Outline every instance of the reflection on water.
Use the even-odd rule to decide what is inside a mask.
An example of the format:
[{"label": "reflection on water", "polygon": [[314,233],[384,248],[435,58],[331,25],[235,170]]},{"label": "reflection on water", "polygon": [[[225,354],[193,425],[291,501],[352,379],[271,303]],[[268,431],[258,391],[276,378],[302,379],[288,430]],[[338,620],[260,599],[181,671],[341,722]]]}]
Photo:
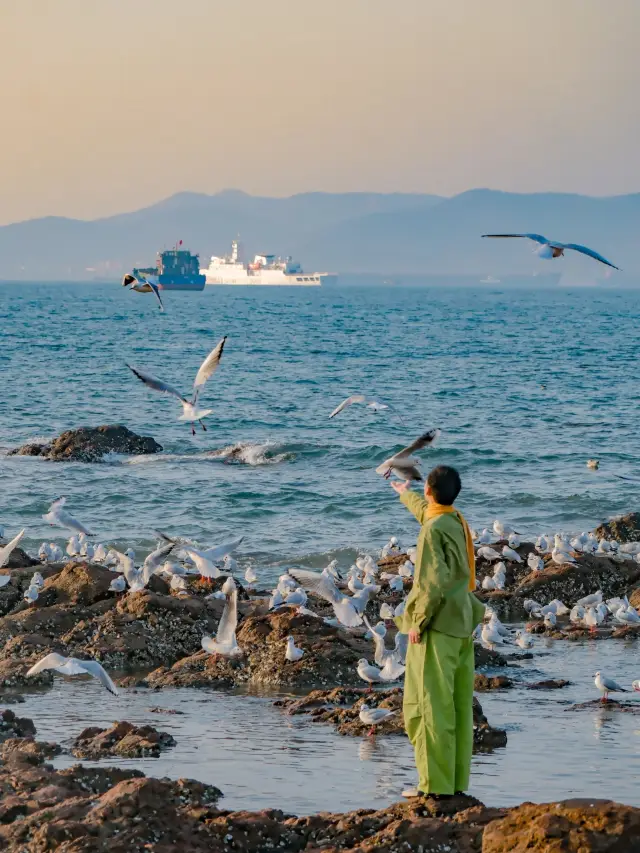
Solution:
[{"label": "reflection on water", "polygon": [[[174,735],[178,745],[158,759],[117,760],[117,764],[139,768],[150,775],[174,777],[186,776],[219,786],[225,794],[224,807],[234,809],[277,807],[296,814],[384,806],[397,799],[403,787],[414,780],[413,755],[407,740],[401,737],[355,738],[337,735],[330,726],[311,723],[302,716],[288,717],[272,705],[273,695],[183,689],[162,691],[125,690],[114,700],[94,682],[56,680],[53,690],[31,694],[16,711],[35,720],[39,739],[66,742],[88,725],[106,726],[117,719],[151,724]],[[550,678],[570,678],[572,685],[562,690],[542,692],[517,689],[479,696],[491,724],[508,729],[509,746],[492,754],[474,757],[471,792],[488,804],[509,805],[527,800],[546,801],[572,796],[600,796],[640,806],[640,795],[633,772],[620,773],[620,767],[633,767],[640,752],[640,716],[603,707],[568,711],[573,703],[598,698],[592,682],[596,669],[612,674],[624,687],[638,677],[637,648],[632,642],[606,641],[564,644],[542,639],[536,648],[541,653],[510,674],[528,681]],[[181,711],[178,715],[149,713],[150,706]],[[55,763],[63,767],[76,762],[72,757],[60,757]]]}]

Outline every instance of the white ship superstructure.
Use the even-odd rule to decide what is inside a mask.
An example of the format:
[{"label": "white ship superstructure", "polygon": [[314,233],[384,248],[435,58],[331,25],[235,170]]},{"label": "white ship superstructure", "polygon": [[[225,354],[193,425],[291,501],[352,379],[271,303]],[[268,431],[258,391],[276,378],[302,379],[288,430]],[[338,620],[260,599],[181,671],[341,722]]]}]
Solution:
[{"label": "white ship superstructure", "polygon": [[240,243],[234,239],[231,254],[223,257],[212,256],[209,267],[199,270],[205,276],[207,285],[261,285],[276,286],[280,285],[305,286],[319,286],[323,284],[335,284],[338,275],[320,272],[308,273],[303,270],[299,263],[295,262],[289,257],[283,259],[271,254],[256,254],[252,263],[244,264],[240,257]]}]

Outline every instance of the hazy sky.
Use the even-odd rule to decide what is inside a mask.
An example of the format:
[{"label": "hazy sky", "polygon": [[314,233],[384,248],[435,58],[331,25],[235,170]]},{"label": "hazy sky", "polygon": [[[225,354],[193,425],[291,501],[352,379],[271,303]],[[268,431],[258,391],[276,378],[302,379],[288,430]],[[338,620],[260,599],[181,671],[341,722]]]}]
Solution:
[{"label": "hazy sky", "polygon": [[182,189],[210,192],[233,186],[255,194],[286,195],[301,191],[424,191],[449,195],[476,186],[527,191],[553,189],[605,195],[640,190],[640,0],[225,0],[0,0],[0,223],[49,214],[94,217],[143,206]]}]

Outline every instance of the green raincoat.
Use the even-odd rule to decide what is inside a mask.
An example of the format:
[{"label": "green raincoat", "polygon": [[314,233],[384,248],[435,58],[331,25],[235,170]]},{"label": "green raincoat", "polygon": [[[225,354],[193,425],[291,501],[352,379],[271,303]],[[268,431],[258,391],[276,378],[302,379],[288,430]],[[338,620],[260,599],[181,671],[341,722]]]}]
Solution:
[{"label": "green raincoat", "polygon": [[400,500],[415,516],[422,527],[418,540],[413,588],[408,596],[404,614],[396,619],[397,628],[404,633],[417,629],[421,636],[420,644],[409,644],[406,665],[403,709],[406,731],[414,749],[419,778],[418,788],[423,793],[450,794],[468,789],[473,742],[473,711],[474,655],[472,633],[483,617],[484,607],[469,590],[470,571],[463,528],[455,514],[445,514],[429,519],[425,518],[429,503],[414,492],[408,491],[400,495]]}]

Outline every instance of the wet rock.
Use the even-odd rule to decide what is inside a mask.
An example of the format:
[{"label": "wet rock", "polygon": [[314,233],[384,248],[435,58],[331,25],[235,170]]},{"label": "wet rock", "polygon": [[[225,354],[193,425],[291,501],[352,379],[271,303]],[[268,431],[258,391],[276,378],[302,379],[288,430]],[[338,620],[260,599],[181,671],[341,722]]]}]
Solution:
[{"label": "wet rock", "polygon": [[593,533],[599,538],[614,539],[621,543],[636,541],[640,540],[640,513],[633,512],[612,519],[598,526]]},{"label": "wet rock", "polygon": [[508,666],[507,658],[498,652],[486,648],[480,644],[476,643],[474,647],[475,664],[476,668],[486,667],[485,666],[493,667]]},{"label": "wet rock", "polygon": [[595,699],[581,703],[576,703],[564,709],[566,711],[592,710],[597,709],[602,709],[608,712],[618,712],[636,714],[640,714],[640,704],[634,703],[623,702],[610,699],[604,702],[600,699]]},{"label": "wet rock", "polygon": [[113,598],[114,594],[108,591],[115,574],[105,568],[84,562],[79,563],[71,561],[58,573],[46,580],[38,601],[41,607],[44,604],[64,603],[88,605],[107,598]]},{"label": "wet rock", "polygon": [[630,604],[636,609],[640,609],[640,585],[629,590],[628,595]]},{"label": "wet rock", "polygon": [[[21,547],[16,547],[12,552],[4,568],[7,569],[13,569],[28,568],[39,564],[39,560],[32,558]],[[2,574],[7,573],[3,571]]]},{"label": "wet rock", "polygon": [[548,679],[537,682],[526,684],[527,689],[534,690],[544,690],[561,689],[571,684],[571,682],[567,680],[557,679]]},{"label": "wet rock", "polygon": [[[321,619],[299,614],[294,610],[284,609],[273,613],[249,617],[243,621],[237,633],[238,646],[244,651],[242,657],[229,659],[200,652],[176,663],[171,668],[163,667],[149,674],[145,681],[148,686],[156,687],[175,686],[190,686],[195,687],[249,683],[267,685],[311,686],[356,685],[363,684],[356,671],[357,660],[364,656],[372,659],[372,643],[325,624]],[[294,638],[296,645],[304,650],[304,656],[298,662],[289,662],[285,660],[286,639],[291,634]]]},{"label": "wet rock", "polygon": [[559,853],[612,853],[640,849],[640,810],[605,800],[587,799],[576,799],[556,803],[536,805],[528,803],[511,810],[503,817],[489,823],[484,832],[482,844],[482,853]]},{"label": "wet rock", "polygon": [[509,688],[513,686],[513,681],[509,678],[505,676],[489,676],[476,672],[474,682],[474,690],[478,692],[484,692],[501,689]]},{"label": "wet rock", "polygon": [[20,455],[37,456],[54,461],[76,461],[89,463],[101,461],[106,454],[111,453],[141,455],[161,452],[163,448],[151,437],[140,436],[121,425],[106,425],[97,427],[83,427],[66,431],[49,443],[45,444],[28,444],[10,451],[8,455]]},{"label": "wet rock", "polygon": [[33,738],[36,733],[36,728],[31,719],[17,717],[11,709],[6,709],[0,713],[0,742],[13,738]]},{"label": "wet rock", "polygon": [[176,709],[168,708],[157,707],[150,707],[146,709],[149,713],[163,714],[170,715],[184,715],[184,712]]},{"label": "wet rock", "polygon": [[[378,735],[392,734],[405,736],[402,708],[403,693],[400,688],[370,691],[366,689],[359,689],[340,687],[329,691],[317,690],[299,699],[278,699],[274,704],[290,715],[308,715],[313,722],[327,723],[333,725],[338,733],[343,735],[360,736],[367,735],[371,726],[360,722],[359,715],[362,705],[366,703],[369,707],[384,708],[395,713],[376,727],[374,732]],[[495,729],[490,726],[478,700],[474,697],[473,703],[474,725],[474,751],[487,752],[506,745],[508,736],[503,730]]]},{"label": "wet rock", "polygon": [[78,758],[94,760],[108,756],[115,756],[131,758],[142,757],[158,757],[162,751],[176,745],[176,741],[169,733],[158,731],[153,726],[144,726],[138,727],[126,721],[114,723],[108,730],[97,727],[91,727],[84,730],[74,740],[71,753]]}]

